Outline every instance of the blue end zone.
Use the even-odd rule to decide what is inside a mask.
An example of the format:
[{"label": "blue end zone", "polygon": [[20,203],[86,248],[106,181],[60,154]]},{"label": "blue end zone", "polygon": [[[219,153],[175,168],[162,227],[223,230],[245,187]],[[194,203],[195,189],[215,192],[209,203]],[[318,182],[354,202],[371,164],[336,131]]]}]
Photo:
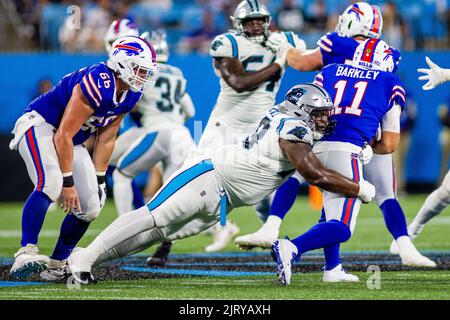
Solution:
[{"label": "blue end zone", "polygon": [[40,285],[44,285],[48,283],[40,282],[24,282],[6,281],[0,281],[0,288],[11,287],[16,287],[29,286]]}]

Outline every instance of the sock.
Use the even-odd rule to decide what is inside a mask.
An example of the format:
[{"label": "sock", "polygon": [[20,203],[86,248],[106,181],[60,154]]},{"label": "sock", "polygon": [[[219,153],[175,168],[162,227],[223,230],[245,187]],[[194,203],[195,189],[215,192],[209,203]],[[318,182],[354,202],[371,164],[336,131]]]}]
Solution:
[{"label": "sock", "polygon": [[34,190],[28,198],[26,202],[23,210],[22,219],[22,231],[21,246],[25,246],[28,244],[38,244],[38,236],[42,227],[49,205],[53,202],[51,200],[45,193],[38,191]]},{"label": "sock", "polygon": [[136,182],[133,179],[132,183],[133,201],[133,205],[134,209],[137,209],[141,207],[145,204],[143,196],[141,191]]},{"label": "sock", "polygon": [[70,254],[76,245],[80,240],[83,236],[89,227],[90,223],[77,218],[74,214],[67,214],[61,226],[60,233],[57,243],[50,259],[59,260],[61,261],[67,259]]},{"label": "sock", "polygon": [[277,238],[278,236],[280,227],[282,220],[277,216],[271,215],[273,216],[269,216],[262,228],[263,229],[275,232],[277,233]]},{"label": "sock", "polygon": [[330,270],[334,269],[337,265],[341,264],[340,255],[340,243],[336,243],[328,246],[324,247],[324,251],[325,261],[326,262],[325,266],[325,270]]},{"label": "sock", "polygon": [[122,244],[127,240],[145,231],[155,228],[155,222],[153,217],[146,206],[119,216],[107,228],[103,230],[85,250],[83,250],[83,259],[82,263],[85,268],[93,265],[97,261],[99,257],[115,247]]},{"label": "sock", "polygon": [[290,241],[297,246],[299,255],[304,253],[315,249],[322,248],[338,243],[345,242],[350,238],[351,234],[349,227],[340,221],[336,220],[330,220],[330,221],[319,223],[315,225],[302,235]]},{"label": "sock", "polygon": [[426,199],[413,221],[409,227],[409,232],[410,236],[414,239],[423,229],[424,225],[431,219],[438,214],[447,207],[450,203],[450,196],[447,191],[444,190],[443,185],[430,194]]},{"label": "sock", "polygon": [[404,213],[397,199],[388,199],[381,204],[380,208],[383,212],[385,223],[389,231],[392,235],[394,239],[397,239],[398,237],[408,235],[406,221]]},{"label": "sock", "polygon": [[276,192],[270,209],[270,215],[278,216],[282,220],[291,208],[295,202],[295,200],[299,191],[300,184],[297,179],[293,178],[289,178],[286,182],[279,187]]},{"label": "sock", "polygon": [[129,212],[133,210],[133,195],[132,182],[132,178],[126,176],[116,169],[113,174],[114,185],[113,187],[114,199],[117,211],[119,215]]}]

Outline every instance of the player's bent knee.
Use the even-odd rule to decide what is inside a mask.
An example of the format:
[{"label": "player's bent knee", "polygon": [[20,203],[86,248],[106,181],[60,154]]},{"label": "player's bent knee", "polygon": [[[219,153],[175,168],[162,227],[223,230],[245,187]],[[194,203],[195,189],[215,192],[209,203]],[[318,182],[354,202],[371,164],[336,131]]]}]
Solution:
[{"label": "player's bent knee", "polygon": [[90,222],[96,219],[99,215],[101,211],[100,201],[94,205],[91,205],[87,210],[83,210],[83,212],[78,212],[74,213],[78,219],[82,220],[86,222]]},{"label": "player's bent knee", "polygon": [[46,179],[42,191],[45,194],[53,201],[57,201],[61,194],[62,189],[63,179],[61,173],[57,172],[59,173],[47,173]]},{"label": "player's bent knee", "polygon": [[345,242],[349,240],[352,234],[352,232],[349,226],[342,222],[338,220],[330,220],[329,223],[334,225],[334,226],[336,233],[335,233],[338,237],[339,238],[338,241],[342,243],[343,242]]}]

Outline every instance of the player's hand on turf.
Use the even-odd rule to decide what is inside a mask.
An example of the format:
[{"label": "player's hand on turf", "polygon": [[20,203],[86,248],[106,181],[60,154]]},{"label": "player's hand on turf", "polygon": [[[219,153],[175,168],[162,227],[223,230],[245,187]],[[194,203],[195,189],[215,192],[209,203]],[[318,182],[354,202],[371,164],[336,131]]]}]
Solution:
[{"label": "player's hand on turf", "polygon": [[75,212],[75,210],[80,210],[81,208],[80,201],[76,190],[74,186],[70,187],[64,187],[62,188],[61,197],[61,208],[65,211],[63,212],[68,213],[70,214]]},{"label": "player's hand on turf", "polygon": [[421,76],[417,79],[421,80],[425,80],[429,82],[422,86],[423,90],[430,90],[434,88],[445,81],[445,78],[444,74],[445,70],[439,67],[439,66],[432,62],[430,58],[426,57],[426,61],[430,69],[420,68],[416,71],[426,74]]},{"label": "player's hand on turf", "polygon": [[364,181],[360,181],[359,184],[360,188],[358,194],[358,198],[364,203],[368,203],[372,201],[375,196],[376,192],[375,193],[375,188],[372,184],[367,181],[363,180]]},{"label": "player's hand on turf", "polygon": [[372,147],[368,144],[366,143],[363,147],[359,155],[359,157],[363,165],[367,165],[371,160],[373,156],[373,152]]}]

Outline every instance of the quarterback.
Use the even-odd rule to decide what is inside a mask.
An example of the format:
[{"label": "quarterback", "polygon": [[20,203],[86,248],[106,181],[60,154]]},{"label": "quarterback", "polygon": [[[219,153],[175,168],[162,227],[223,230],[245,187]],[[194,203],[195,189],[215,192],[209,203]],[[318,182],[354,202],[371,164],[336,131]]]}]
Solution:
[{"label": "quarterback", "polygon": [[[61,261],[65,260],[86,231],[91,221],[98,216],[105,202],[106,197],[105,174],[114,146],[117,130],[122,119],[136,104],[141,97],[154,83],[153,77],[156,67],[156,53],[148,42],[136,37],[125,37],[114,42],[106,63],[101,62],[68,74],[51,90],[32,101],[18,120],[13,131],[14,137],[9,148],[18,150],[26,165],[29,175],[35,186],[23,209],[21,247],[15,255],[15,261],[10,272],[13,277],[24,277],[32,273],[44,270],[48,267],[50,260]],[[39,235],[49,205],[61,197],[61,206],[67,214],[62,224],[59,238],[53,253],[50,258],[39,253],[37,245]],[[83,144],[92,134],[96,135],[95,146],[92,160]]]},{"label": "quarterback", "polygon": [[317,185],[326,190],[366,202],[371,201],[375,194],[374,186],[362,179],[351,180],[323,166],[312,151],[314,141],[328,131],[329,118],[334,107],[329,95],[321,88],[313,84],[304,84],[292,88],[288,93],[284,102],[266,113],[255,132],[240,143],[221,147],[207,158],[197,159],[190,158],[181,169],[174,173],[146,206],[120,216],[97,237],[87,248],[74,251],[68,261],[69,267],[76,281],[83,284],[91,283],[95,281],[91,273],[91,266],[96,263],[142,250],[155,243],[167,239],[173,240],[194,235],[225,219],[227,213],[237,207],[255,204],[272,192],[297,170],[313,185]]}]

